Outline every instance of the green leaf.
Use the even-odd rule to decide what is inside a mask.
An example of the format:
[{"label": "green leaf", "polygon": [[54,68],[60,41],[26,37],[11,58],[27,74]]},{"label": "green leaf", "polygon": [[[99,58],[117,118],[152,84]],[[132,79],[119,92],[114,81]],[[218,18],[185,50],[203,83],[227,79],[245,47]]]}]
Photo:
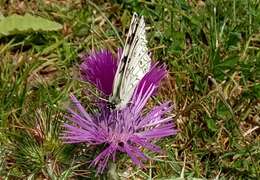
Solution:
[{"label": "green leaf", "polygon": [[223,80],[226,75],[227,77],[227,74],[234,72],[234,71],[239,65],[239,57],[237,56],[233,56],[229,57],[222,61],[218,61],[214,62],[214,70],[213,72],[215,77],[219,80]]},{"label": "green leaf", "polygon": [[221,103],[218,103],[217,107],[217,111],[216,113],[218,117],[222,119],[227,120],[232,118],[232,114],[231,113],[227,107],[223,102],[219,102]]},{"label": "green leaf", "polygon": [[50,31],[56,31],[61,29],[62,27],[62,25],[56,22],[45,19],[41,17],[38,17],[27,14],[23,16],[17,15],[15,14],[4,18],[0,20],[0,37],[11,35],[24,33],[31,32]]},{"label": "green leaf", "polygon": [[239,60],[239,57],[237,56],[232,56],[234,57],[230,57],[221,62],[220,61],[217,65],[216,63],[216,67],[219,69],[221,69],[225,70],[234,68],[237,64]]},{"label": "green leaf", "polygon": [[217,131],[217,128],[215,120],[209,117],[207,117],[205,118],[207,125],[207,126],[210,130],[214,132]]},{"label": "green leaf", "polygon": [[253,87],[253,91],[256,98],[260,98],[260,83],[256,83]]}]

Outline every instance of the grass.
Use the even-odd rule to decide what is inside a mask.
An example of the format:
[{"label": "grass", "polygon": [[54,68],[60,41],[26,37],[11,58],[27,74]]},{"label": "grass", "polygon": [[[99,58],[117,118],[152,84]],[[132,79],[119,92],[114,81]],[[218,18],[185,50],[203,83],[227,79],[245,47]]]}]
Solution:
[{"label": "grass", "polygon": [[145,152],[152,159],[145,164],[146,168],[142,169],[133,166],[128,156],[120,155],[117,159],[117,172],[123,180],[122,174],[128,174],[128,179],[190,179],[194,178],[209,179],[257,179],[260,175],[260,145],[259,141],[260,111],[260,65],[260,2],[256,0],[183,1],[185,0],[127,1],[114,0],[108,1],[39,1],[0,1],[0,10],[3,15],[31,13],[63,24],[63,30],[59,32],[39,33],[28,33],[0,38],[0,177],[8,179],[71,179],[112,178],[109,172],[95,177],[95,168],[89,168],[89,163],[98,150],[94,147],[88,147],[82,144],[76,145],[64,145],[59,139],[59,134],[62,129],[62,124],[65,120],[63,116],[70,102],[68,96],[70,91],[77,95],[88,106],[89,97],[84,97],[83,90],[88,86],[79,80],[78,69],[80,62],[79,55],[95,49],[107,48],[114,51],[121,46],[126,34],[132,12],[137,12],[144,15],[149,29],[147,35],[153,59],[167,64],[170,75],[164,82],[155,101],[170,100],[175,104],[176,125],[181,132],[176,136],[157,142],[164,150],[164,155],[158,155]]}]

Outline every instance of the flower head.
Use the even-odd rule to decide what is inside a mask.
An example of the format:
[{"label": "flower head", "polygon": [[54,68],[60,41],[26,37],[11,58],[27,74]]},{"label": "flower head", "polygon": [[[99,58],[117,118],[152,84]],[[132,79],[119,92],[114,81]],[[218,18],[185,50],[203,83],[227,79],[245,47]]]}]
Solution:
[{"label": "flower head", "polygon": [[85,143],[93,145],[103,144],[107,147],[93,160],[92,165],[98,165],[98,172],[103,172],[107,164],[108,160],[112,158],[115,161],[116,152],[122,152],[128,154],[134,163],[142,166],[142,160],[148,159],[140,149],[142,147],[155,152],[160,152],[160,148],[152,143],[152,139],[157,139],[176,134],[177,132],[172,121],[172,117],[166,116],[172,109],[168,102],[155,107],[149,112],[145,114],[143,112],[144,107],[156,87],[154,85],[150,85],[144,93],[145,86],[145,82],[139,91],[136,90],[134,95],[132,104],[120,110],[115,110],[110,113],[102,113],[92,116],[86,112],[84,108],[76,98],[72,94],[71,99],[76,108],[76,111],[69,109],[70,114],[67,118],[74,124],[65,124],[66,132],[65,130],[62,138],[67,143]]},{"label": "flower head", "polygon": [[[115,57],[110,51],[106,50],[102,50],[83,57],[83,62],[80,66],[80,68],[82,79],[95,85],[100,91],[106,95],[111,95],[112,93],[113,83],[116,72],[120,59],[122,53],[122,49],[118,49],[118,53]],[[154,92],[159,85],[159,82],[165,77],[167,73],[165,65],[159,66],[157,65],[159,64],[155,64],[153,65],[152,65],[150,70],[143,78],[140,82],[137,88],[139,92],[141,87],[145,88],[144,89],[143,93],[144,91],[145,93],[150,85],[155,85],[156,87],[154,90]],[[144,82],[145,86],[143,87]]]},{"label": "flower head", "polygon": [[[151,66],[150,71],[141,79],[132,96],[131,101],[127,106],[119,110],[119,109],[110,110],[105,102],[98,103],[100,113],[92,115],[88,114],[75,96],[71,95],[71,99],[74,105],[76,110],[68,109],[70,115],[65,117],[73,123],[64,125],[66,129],[62,136],[65,143],[86,143],[92,145],[97,145],[102,144],[106,145],[105,149],[93,160],[92,165],[98,166],[98,172],[103,172],[107,164],[108,160],[112,158],[115,162],[115,157],[117,152],[127,153],[134,163],[142,166],[142,160],[146,160],[147,158],[141,150],[142,147],[155,152],[160,152],[160,148],[152,143],[152,139],[157,139],[176,134],[177,132],[172,121],[172,117],[166,115],[171,111],[172,107],[167,103],[162,104],[151,109],[151,111],[144,113],[144,108],[148,100],[154,93],[158,87],[160,81],[167,73],[165,65],[159,67],[157,63]],[[122,53],[122,49],[118,49],[117,57],[107,50],[103,50],[99,52],[95,52],[83,58],[83,62],[80,66],[80,68],[82,79],[95,85],[103,94],[108,96],[112,94],[113,83],[120,58]]]}]

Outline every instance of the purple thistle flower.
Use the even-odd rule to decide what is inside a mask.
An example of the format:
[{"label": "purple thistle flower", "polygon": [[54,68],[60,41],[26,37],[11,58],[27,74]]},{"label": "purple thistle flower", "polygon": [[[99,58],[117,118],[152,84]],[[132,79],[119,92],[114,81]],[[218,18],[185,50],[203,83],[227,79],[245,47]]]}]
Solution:
[{"label": "purple thistle flower", "polygon": [[[93,84],[102,92],[106,95],[111,95],[112,93],[113,83],[117,67],[122,53],[122,49],[120,47],[116,56],[116,58],[110,51],[106,50],[102,50],[83,57],[83,62],[80,66],[80,68],[82,79]],[[159,86],[159,82],[165,77],[167,73],[165,65],[159,66],[157,65],[159,64],[154,64],[151,68],[150,70],[143,78],[140,82],[137,88],[139,93],[141,86],[142,88],[145,81],[144,91],[143,92],[147,91],[149,86],[151,85],[155,85],[156,87],[154,90]]]},{"label": "purple thistle flower", "polygon": [[92,116],[87,113],[84,108],[76,98],[75,96],[71,95],[71,99],[77,111],[69,109],[70,115],[66,117],[73,123],[72,125],[66,124],[64,125],[66,129],[63,134],[62,137],[65,143],[85,143],[93,145],[105,144],[106,148],[94,159],[91,165],[94,165],[98,167],[98,172],[103,172],[103,171],[107,165],[109,159],[115,160],[116,153],[119,152],[127,153],[135,164],[142,166],[142,160],[147,160],[147,158],[140,149],[143,148],[156,152],[161,152],[160,147],[152,144],[152,140],[157,139],[176,134],[177,132],[172,121],[172,117],[165,115],[170,112],[172,108],[168,102],[155,107],[149,112],[144,114],[143,111],[145,105],[157,86],[155,85],[151,84],[148,88],[144,82],[142,87],[134,93],[131,105],[119,110],[115,110],[110,113],[102,113]]}]

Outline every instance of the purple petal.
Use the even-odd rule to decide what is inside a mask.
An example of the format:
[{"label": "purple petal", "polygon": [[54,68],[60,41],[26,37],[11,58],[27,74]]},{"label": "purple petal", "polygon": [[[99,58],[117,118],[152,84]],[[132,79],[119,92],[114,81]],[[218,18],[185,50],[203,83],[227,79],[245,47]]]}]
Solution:
[{"label": "purple petal", "polygon": [[[158,87],[160,82],[167,74],[166,65],[164,65],[158,66],[158,63],[157,63],[153,65],[150,70],[142,79],[139,84],[137,88],[137,93],[139,94],[140,92],[143,95],[148,89],[151,85],[155,86],[156,87],[153,91],[153,94]],[[143,88],[142,93],[141,91],[142,87]]]},{"label": "purple petal", "polygon": [[114,155],[116,152],[116,148],[115,146],[111,144],[110,146],[109,146],[104,150],[92,161],[91,166],[98,166],[98,172],[102,173],[107,165],[107,163],[110,157],[114,157]]},{"label": "purple petal", "polygon": [[[136,148],[134,148],[126,144],[124,144],[124,149],[125,151],[136,165],[138,165],[143,166],[142,162],[139,160],[136,152]],[[143,156],[142,154],[141,158]]]},{"label": "purple petal", "polygon": [[157,127],[153,128],[149,130],[147,130],[138,134],[138,135],[147,139],[157,139],[169,136],[174,135],[179,131],[177,130],[176,130],[173,124],[174,123],[169,123],[167,124],[161,125]]},{"label": "purple petal", "polygon": [[153,84],[149,84],[151,85],[146,89],[145,90],[146,84],[144,83],[142,87],[141,86],[140,91],[136,90],[135,90],[132,100],[132,104],[130,108],[131,108],[133,112],[137,115],[141,112],[148,100],[151,96],[154,91],[155,87]]},{"label": "purple petal", "polygon": [[93,84],[102,92],[106,95],[110,95],[112,93],[112,89],[114,78],[116,72],[117,66],[118,61],[117,60],[110,51],[106,50],[101,50],[103,51],[95,52],[93,53],[88,56],[83,57],[83,62],[80,66],[80,68],[82,79]]},{"label": "purple petal", "polygon": [[135,142],[137,144],[141,145],[141,146],[146,148],[152,151],[160,153],[161,151],[160,147],[159,147],[148,142],[149,141],[144,138],[141,138],[137,136],[133,136],[132,138],[131,136],[131,141]]},{"label": "purple petal", "polygon": [[139,128],[142,128],[154,126],[159,124],[167,122],[172,120],[172,117],[162,118],[163,115],[171,111],[173,107],[169,106],[169,102],[165,102],[167,103],[164,103],[159,106],[154,107],[142,120],[138,125]]},{"label": "purple petal", "polygon": [[90,115],[85,111],[85,108],[84,108],[73,94],[71,94],[70,97],[72,101],[79,111],[81,116],[85,117],[86,119],[91,120],[92,119]]}]

